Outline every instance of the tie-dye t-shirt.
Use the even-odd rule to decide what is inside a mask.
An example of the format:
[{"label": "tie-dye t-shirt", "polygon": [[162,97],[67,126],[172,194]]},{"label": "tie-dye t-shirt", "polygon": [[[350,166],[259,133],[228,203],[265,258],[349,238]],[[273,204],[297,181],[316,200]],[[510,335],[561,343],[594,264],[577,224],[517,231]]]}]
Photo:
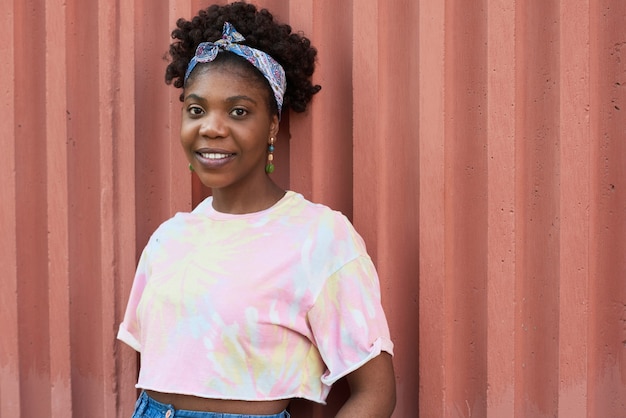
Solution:
[{"label": "tie-dye t-shirt", "polygon": [[209,398],[245,400],[272,400],[298,397],[324,403],[333,382],[353,371],[383,351],[393,353],[386,319],[380,303],[380,290],[377,274],[361,238],[343,215],[324,206],[307,201],[299,194],[289,191],[279,202],[265,211],[238,215],[216,212],[209,197],[190,213],[179,213],[159,227],[150,239],[140,258],[127,309],[117,337],[141,353],[141,366],[137,388]]}]

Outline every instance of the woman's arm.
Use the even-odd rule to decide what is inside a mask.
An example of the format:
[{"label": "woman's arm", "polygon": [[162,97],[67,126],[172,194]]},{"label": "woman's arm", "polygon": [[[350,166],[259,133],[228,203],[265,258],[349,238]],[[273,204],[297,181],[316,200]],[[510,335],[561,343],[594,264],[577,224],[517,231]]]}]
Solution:
[{"label": "woman's arm", "polygon": [[336,418],[389,418],[394,410],[396,401],[395,382],[395,378],[392,361],[392,356],[383,351],[380,355],[374,358],[347,376],[351,394],[348,400],[337,414]]}]

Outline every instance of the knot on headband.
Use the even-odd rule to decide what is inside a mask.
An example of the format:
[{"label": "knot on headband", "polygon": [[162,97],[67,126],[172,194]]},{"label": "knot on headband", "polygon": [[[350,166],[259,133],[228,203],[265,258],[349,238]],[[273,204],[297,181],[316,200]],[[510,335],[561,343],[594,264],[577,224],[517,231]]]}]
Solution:
[{"label": "knot on headband", "polygon": [[221,50],[229,51],[244,58],[258,69],[268,81],[273,92],[278,107],[279,117],[281,112],[283,102],[283,98],[286,88],[286,79],[284,70],[281,65],[268,54],[262,51],[239,43],[245,40],[244,36],[239,33],[229,22],[225,22],[223,28],[222,39],[212,42],[204,42],[199,44],[196,50],[195,55],[188,64],[184,80],[185,84],[189,76],[198,63],[207,63],[213,61]]}]

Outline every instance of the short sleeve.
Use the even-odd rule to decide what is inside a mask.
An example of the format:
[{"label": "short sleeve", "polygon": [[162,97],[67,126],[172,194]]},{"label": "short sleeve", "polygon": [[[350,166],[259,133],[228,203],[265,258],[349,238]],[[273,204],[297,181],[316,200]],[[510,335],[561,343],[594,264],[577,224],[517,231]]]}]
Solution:
[{"label": "short sleeve", "polygon": [[360,255],[329,277],[317,298],[307,317],[318,349],[327,369],[321,379],[323,383],[329,386],[342,377],[357,369],[383,351],[393,354],[393,347],[386,318],[381,304],[379,280],[373,263],[367,255]]},{"label": "short sleeve", "polygon": [[140,332],[140,328],[137,316],[137,309],[145,288],[150,272],[150,268],[146,249],[145,248],[139,260],[128,303],[123,321],[120,326],[118,333],[117,338],[130,346],[137,351],[141,353]]}]

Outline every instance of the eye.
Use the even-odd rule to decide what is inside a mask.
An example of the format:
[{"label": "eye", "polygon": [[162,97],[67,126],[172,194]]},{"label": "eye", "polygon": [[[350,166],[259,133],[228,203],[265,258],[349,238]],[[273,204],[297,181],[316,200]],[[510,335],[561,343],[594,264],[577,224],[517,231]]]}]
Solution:
[{"label": "eye", "polygon": [[200,107],[196,105],[192,105],[187,108],[187,112],[192,116],[199,116],[203,114],[204,112],[204,110]]},{"label": "eye", "polygon": [[229,113],[233,116],[238,117],[242,117],[247,115],[248,113],[249,112],[245,109],[241,108],[235,108]]}]

